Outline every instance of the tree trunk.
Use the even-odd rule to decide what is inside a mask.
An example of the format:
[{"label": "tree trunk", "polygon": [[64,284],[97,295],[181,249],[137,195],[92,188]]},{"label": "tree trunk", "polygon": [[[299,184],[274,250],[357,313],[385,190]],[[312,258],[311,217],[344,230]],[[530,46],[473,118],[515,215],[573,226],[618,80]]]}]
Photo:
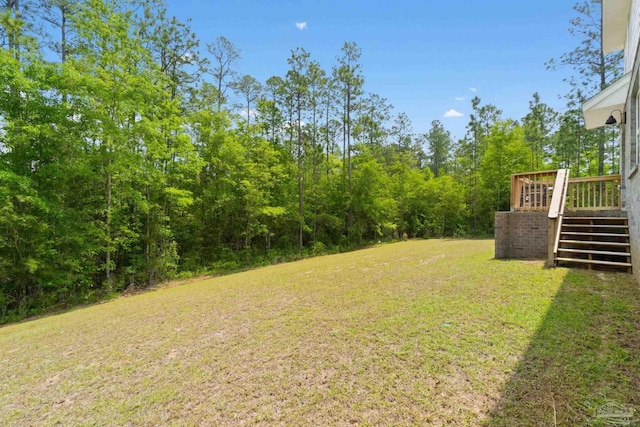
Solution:
[{"label": "tree trunk", "polygon": [[221,90],[223,77],[222,76],[218,76],[218,84],[217,103],[217,111],[219,114],[221,110],[222,98],[222,92]]},{"label": "tree trunk", "polygon": [[326,110],[325,128],[326,150],[326,175],[329,176],[329,163],[330,159],[329,155],[330,149],[329,126],[329,101],[327,101]]},{"label": "tree trunk", "polygon": [[598,175],[600,176],[604,175],[604,170],[605,144],[606,134],[604,128],[600,128],[598,134],[599,132],[598,145]]},{"label": "tree trunk", "polygon": [[[12,51],[14,58],[18,61],[20,61],[20,54],[19,35],[14,28],[8,31],[8,40],[9,50]],[[19,0],[8,0],[6,8],[8,10],[13,10],[15,16],[13,16],[16,20],[20,19],[19,4]]]},{"label": "tree trunk", "polygon": [[312,149],[313,153],[312,155],[313,173],[313,183],[314,205],[313,230],[313,239],[314,245],[316,242],[317,220],[317,210],[318,206],[317,197],[317,183],[318,179],[317,174],[317,152],[316,154],[317,146],[316,142],[317,136],[316,109],[315,100],[314,98],[313,113],[312,111],[313,133]]},{"label": "tree trunk", "polygon": [[[606,136],[604,127],[599,129],[598,146],[598,175],[604,175],[605,140]],[[601,44],[600,46],[600,53],[599,57],[600,65],[600,91],[604,90],[606,87],[606,68],[605,57]],[[622,117],[621,120],[622,123]]]},{"label": "tree trunk", "polygon": [[343,108],[343,119],[342,123],[343,131],[343,136],[342,159],[342,165],[343,185],[343,189],[344,189],[346,178],[346,142],[346,132],[347,134],[346,127],[347,116],[346,109],[346,102]]},{"label": "tree trunk", "polygon": [[348,169],[349,198],[349,230],[353,229],[353,189],[352,176],[351,153],[351,149],[350,136],[351,128],[350,124],[351,92],[349,87],[347,93],[347,147]]},{"label": "tree trunk", "polygon": [[65,11],[61,9],[61,62],[64,64],[66,61],[67,54],[66,39],[66,13]]},{"label": "tree trunk", "polygon": [[112,160],[110,156],[108,160],[107,183],[106,206],[106,234],[107,238],[105,274],[109,290],[111,290],[111,272],[110,268],[111,256],[111,221],[112,199],[112,177],[111,170]]},{"label": "tree trunk", "polygon": [[298,171],[297,175],[298,187],[298,197],[299,205],[298,209],[299,221],[299,247],[301,251],[304,247],[303,237],[304,227],[303,190],[302,169],[302,150],[301,127],[301,111],[300,94],[298,91],[297,98],[297,132],[298,130],[297,139],[297,167]]},{"label": "tree trunk", "polygon": [[580,172],[581,164],[581,157],[582,147],[581,132],[582,126],[578,128],[577,143],[578,143],[577,158],[577,164],[576,177],[580,177],[581,175],[581,170]]}]

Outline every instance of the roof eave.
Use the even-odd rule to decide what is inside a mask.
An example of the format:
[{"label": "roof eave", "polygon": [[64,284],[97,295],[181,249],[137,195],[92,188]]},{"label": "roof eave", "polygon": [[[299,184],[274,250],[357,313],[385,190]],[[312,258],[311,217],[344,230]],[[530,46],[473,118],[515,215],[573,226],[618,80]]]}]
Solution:
[{"label": "roof eave", "polygon": [[618,50],[624,49],[627,37],[631,4],[631,0],[602,0],[602,21],[603,29],[602,40],[603,50],[605,54]]},{"label": "roof eave", "polygon": [[627,73],[615,81],[605,89],[588,100],[583,103],[583,114],[586,128],[591,129],[605,126],[606,119],[616,110],[620,110],[620,113],[616,119],[621,122],[622,120],[621,114],[624,110],[631,79],[631,73]]}]

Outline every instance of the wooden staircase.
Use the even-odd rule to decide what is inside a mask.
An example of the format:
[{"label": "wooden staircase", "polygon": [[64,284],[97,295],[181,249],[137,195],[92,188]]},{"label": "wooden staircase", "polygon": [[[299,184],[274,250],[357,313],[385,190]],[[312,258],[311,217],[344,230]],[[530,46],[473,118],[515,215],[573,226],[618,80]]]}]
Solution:
[{"label": "wooden staircase", "polygon": [[559,265],[586,266],[590,269],[605,269],[631,272],[632,267],[631,260],[628,220],[622,208],[622,177],[618,175],[570,178],[569,169],[560,169],[553,171],[544,171],[513,174],[511,178],[511,196],[510,207],[511,211],[547,211],[548,223],[547,256],[547,266]]},{"label": "wooden staircase", "polygon": [[620,211],[618,215],[610,216],[573,216],[564,216],[561,228],[557,254],[555,258],[555,264],[582,264],[587,265],[589,269],[594,268],[622,270],[631,272],[631,260],[628,221],[626,216]]}]

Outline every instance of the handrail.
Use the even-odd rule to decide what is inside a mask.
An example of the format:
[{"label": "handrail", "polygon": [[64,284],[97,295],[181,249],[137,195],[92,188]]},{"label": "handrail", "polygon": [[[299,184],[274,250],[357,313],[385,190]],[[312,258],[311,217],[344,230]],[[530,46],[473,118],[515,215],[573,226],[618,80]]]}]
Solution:
[{"label": "handrail", "polygon": [[571,177],[570,182],[574,183],[575,182],[589,182],[612,181],[618,181],[620,180],[620,176],[619,174],[617,175],[606,175],[602,176],[582,177],[572,178]]},{"label": "handrail", "polygon": [[[563,201],[566,200],[566,190],[568,186],[569,176],[569,169],[559,169],[557,173],[554,186],[554,190],[551,201],[549,209],[548,218],[554,219],[560,216],[564,213],[564,205]],[[561,191],[556,191],[559,189]]]},{"label": "handrail", "polygon": [[569,180],[569,169],[560,169],[557,174],[554,186],[554,190],[549,210],[548,217],[551,221],[555,223],[555,235],[552,259],[550,253],[549,263],[554,263],[557,255],[561,233],[563,218],[566,202],[566,197]]}]

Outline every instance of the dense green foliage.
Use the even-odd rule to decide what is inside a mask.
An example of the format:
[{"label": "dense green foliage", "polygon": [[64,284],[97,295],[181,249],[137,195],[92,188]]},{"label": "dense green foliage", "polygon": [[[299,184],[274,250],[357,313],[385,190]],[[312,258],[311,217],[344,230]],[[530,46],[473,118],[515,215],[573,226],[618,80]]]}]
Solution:
[{"label": "dense green foliage", "polygon": [[21,2],[5,0],[0,17],[0,322],[67,303],[86,301],[133,286],[143,286],[174,277],[350,248],[384,239],[491,234],[494,211],[509,209],[509,174],[531,170],[571,167],[575,176],[597,170],[599,141],[583,132],[576,105],[560,117],[534,95],[530,112],[521,122],[503,118],[501,110],[474,97],[466,138],[456,142],[438,120],[425,135],[416,135],[406,114],[392,115],[392,107],[382,96],[365,93],[366,76],[359,62],[361,51],[355,43],[345,43],[329,72],[302,48],[292,49],[287,75],[270,77],[265,83],[236,73],[241,52],[224,36],[206,45],[206,54],[199,53],[199,41],[186,24],[168,17],[160,0],[37,0]]}]

